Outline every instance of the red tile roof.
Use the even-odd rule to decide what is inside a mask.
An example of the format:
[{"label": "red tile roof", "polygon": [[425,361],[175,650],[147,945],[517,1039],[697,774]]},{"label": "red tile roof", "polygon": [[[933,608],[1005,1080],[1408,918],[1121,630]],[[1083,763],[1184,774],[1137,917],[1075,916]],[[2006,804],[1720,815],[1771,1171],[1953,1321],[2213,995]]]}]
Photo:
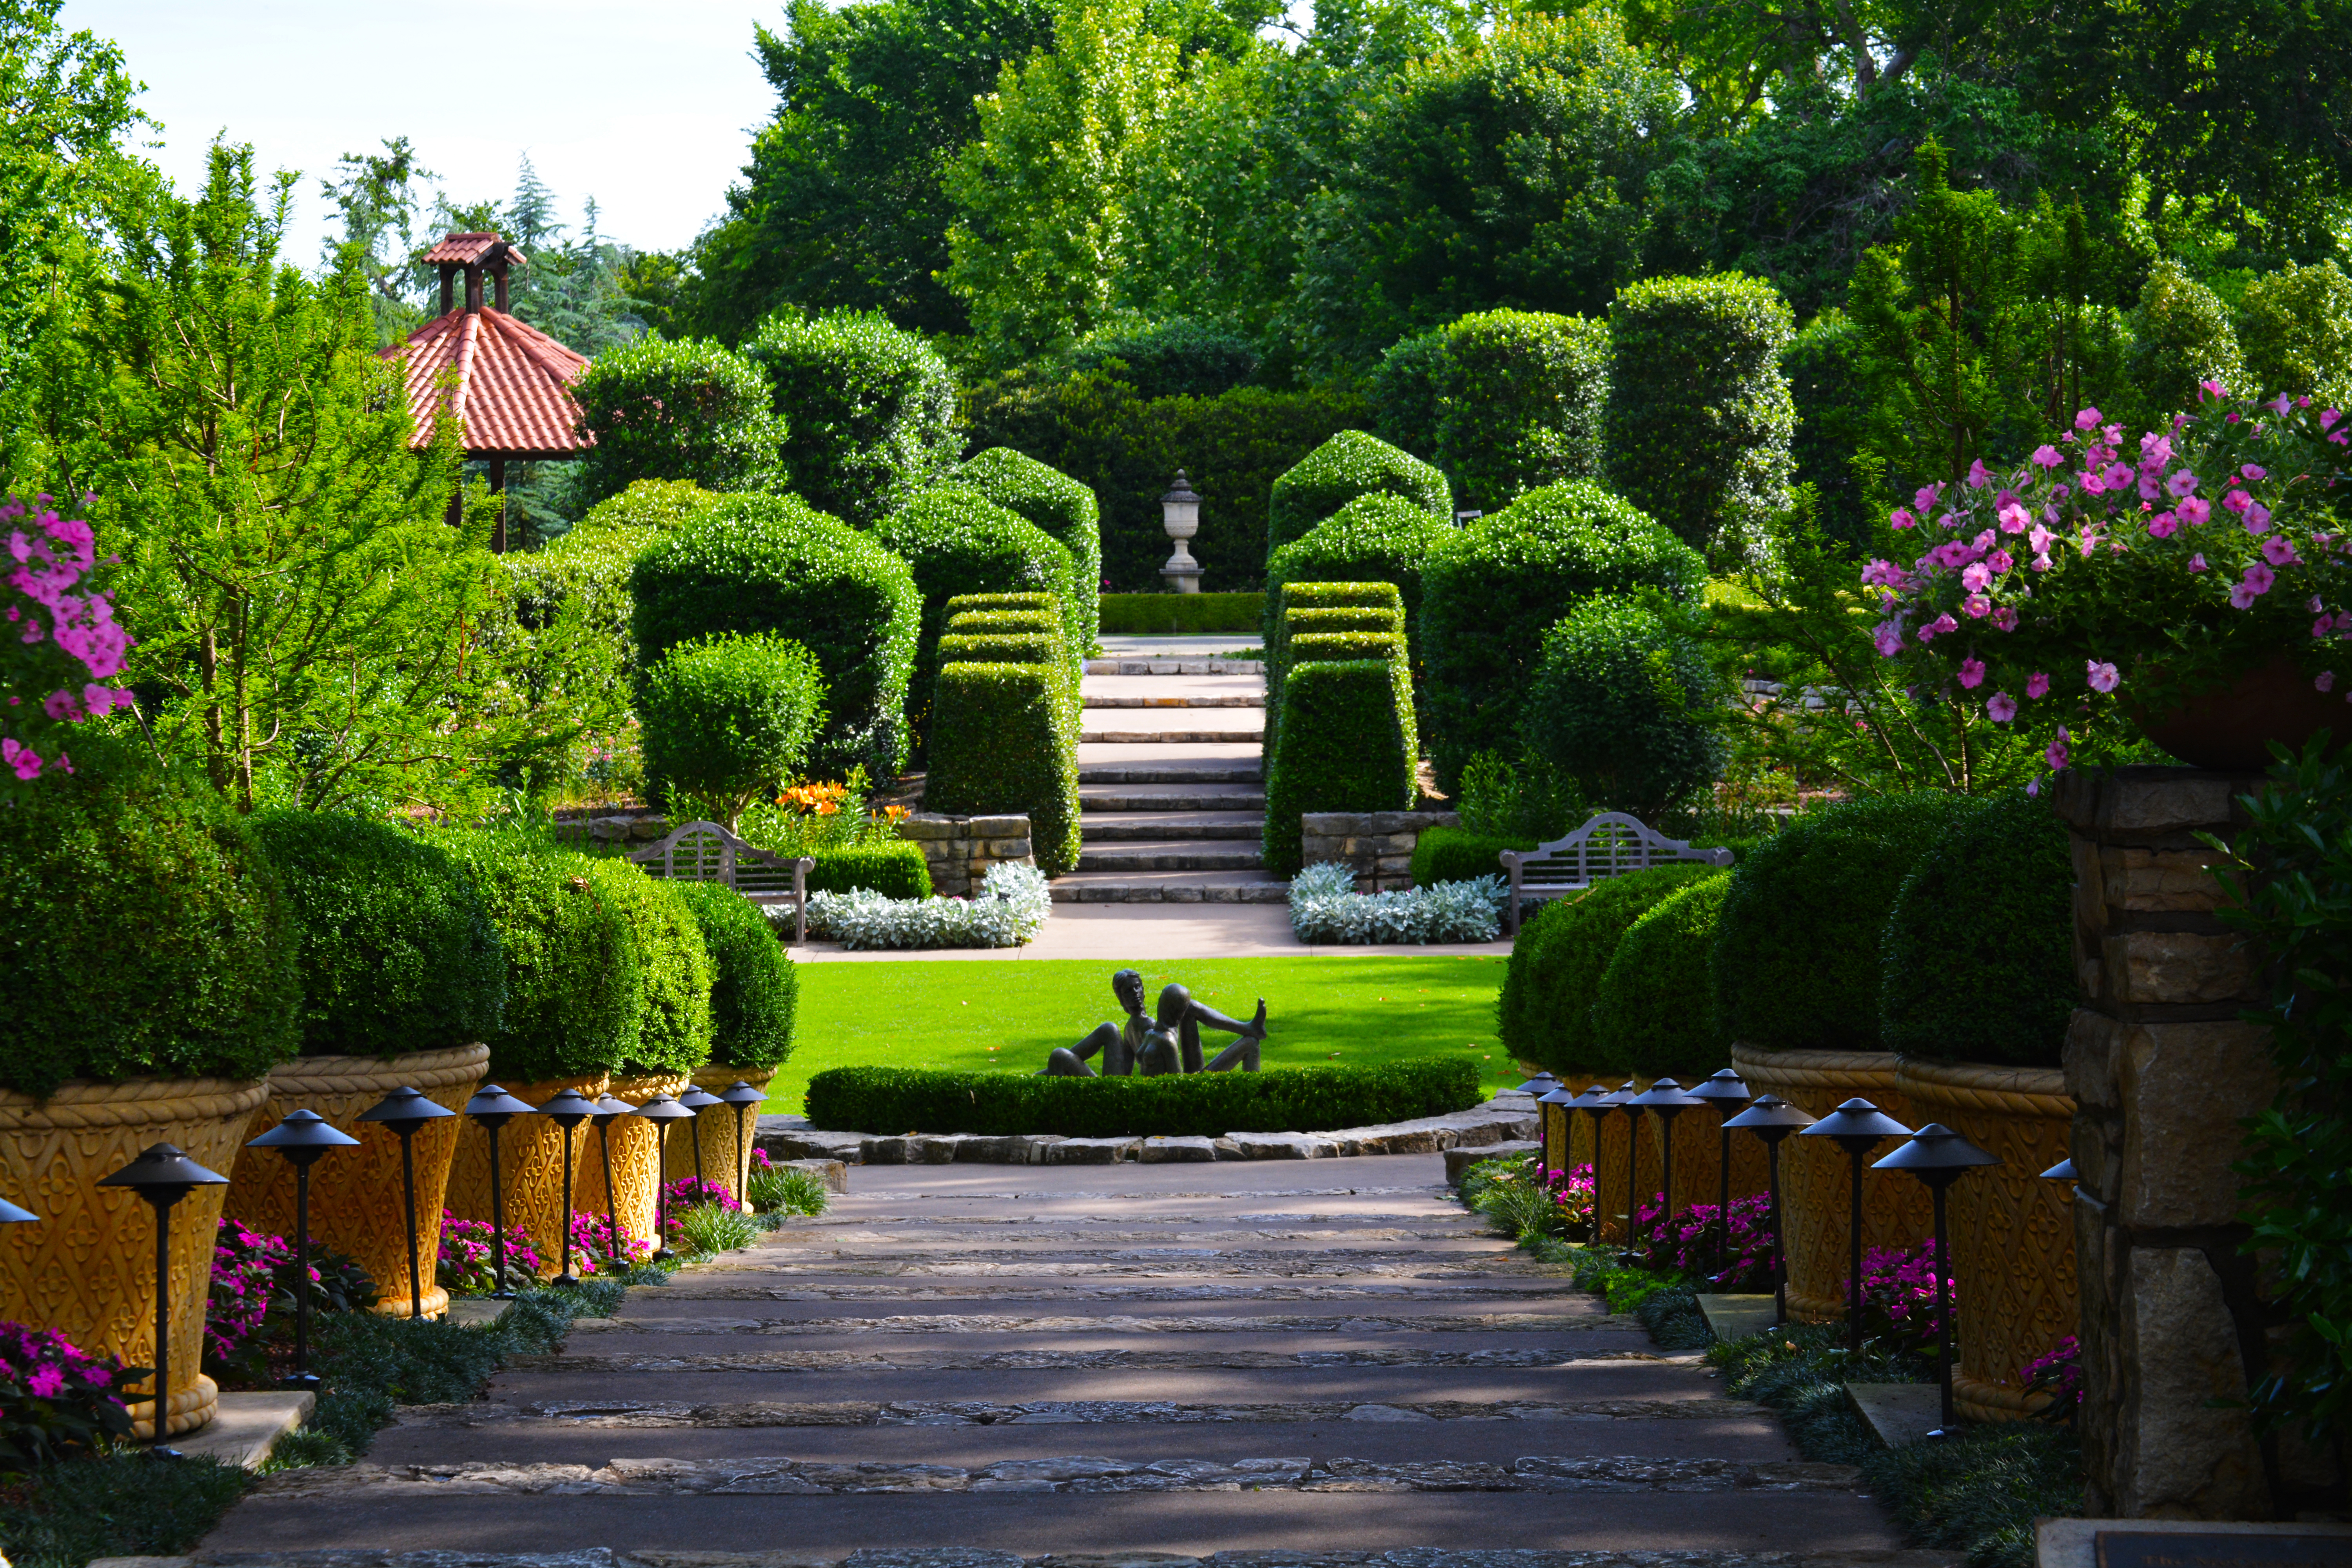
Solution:
[{"label": "red tile roof", "polygon": [[[481,260],[502,244],[499,235],[493,233],[450,233],[435,245],[422,258],[425,263],[470,265]],[[517,248],[508,244],[504,248],[508,258],[518,264],[526,262],[525,256]]]},{"label": "red tile roof", "polygon": [[551,337],[507,313],[487,307],[476,313],[457,310],[420,327],[404,342],[382,351],[385,357],[404,356],[404,377],[408,405],[416,427],[412,442],[420,448],[429,442],[443,396],[442,379],[454,371],[456,385],[446,397],[450,410],[463,419],[467,455],[552,458],[572,456],[592,443],[576,426],[576,409],[568,388],[590,363]]}]

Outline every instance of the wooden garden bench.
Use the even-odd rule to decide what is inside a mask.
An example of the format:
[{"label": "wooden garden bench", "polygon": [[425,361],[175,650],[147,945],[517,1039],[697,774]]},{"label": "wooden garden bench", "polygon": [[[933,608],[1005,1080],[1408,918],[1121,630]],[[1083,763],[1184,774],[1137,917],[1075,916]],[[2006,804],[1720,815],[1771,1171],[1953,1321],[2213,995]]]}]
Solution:
[{"label": "wooden garden bench", "polygon": [[1505,851],[1498,857],[1510,882],[1506,914],[1507,931],[1517,936],[1522,900],[1548,900],[1582,891],[1599,880],[1675,862],[1694,862],[1723,866],[1732,865],[1734,855],[1728,847],[1694,848],[1685,841],[1668,839],[1629,814],[1599,813],[1566,837],[1527,852]]},{"label": "wooden garden bench", "polygon": [[794,946],[806,943],[806,876],[814,867],[814,859],[805,857],[790,860],[756,847],[716,822],[699,820],[682,825],[656,843],[625,857],[664,879],[722,882],[761,909],[789,904],[795,917]]}]

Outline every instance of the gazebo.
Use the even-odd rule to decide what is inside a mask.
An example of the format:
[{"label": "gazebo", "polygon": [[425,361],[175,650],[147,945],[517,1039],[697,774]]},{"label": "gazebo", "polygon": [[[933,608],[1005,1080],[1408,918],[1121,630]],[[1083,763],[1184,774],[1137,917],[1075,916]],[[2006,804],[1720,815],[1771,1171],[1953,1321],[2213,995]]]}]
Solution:
[{"label": "gazebo", "polygon": [[[443,408],[464,424],[467,458],[488,460],[491,489],[504,490],[506,460],[560,460],[575,456],[591,443],[577,427],[577,410],[569,389],[590,361],[508,312],[509,268],[528,264],[524,254],[494,233],[450,233],[422,258],[439,270],[442,314],[382,353],[403,356],[405,395],[415,427],[414,446],[428,445]],[[491,543],[496,552],[507,549],[503,508]],[[455,291],[460,272],[465,279],[462,305]],[[492,301],[485,305],[485,277],[494,289]],[[454,385],[444,391],[444,378],[454,375]]]}]

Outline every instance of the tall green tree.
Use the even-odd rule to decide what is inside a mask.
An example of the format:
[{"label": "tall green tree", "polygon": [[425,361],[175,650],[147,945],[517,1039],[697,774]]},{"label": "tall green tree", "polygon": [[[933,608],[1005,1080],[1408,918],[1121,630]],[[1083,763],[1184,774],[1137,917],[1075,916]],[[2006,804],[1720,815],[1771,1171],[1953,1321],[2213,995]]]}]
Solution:
[{"label": "tall green tree", "polygon": [[419,297],[414,258],[421,248],[417,228],[421,210],[416,184],[436,177],[417,163],[412,144],[406,137],[384,138],[380,153],[344,153],[337,162],[334,177],[320,179],[321,194],[338,211],[341,233],[327,241],[322,263],[331,269],[344,247],[357,247],[358,264],[369,282],[379,344],[391,345],[428,318],[428,303]]}]

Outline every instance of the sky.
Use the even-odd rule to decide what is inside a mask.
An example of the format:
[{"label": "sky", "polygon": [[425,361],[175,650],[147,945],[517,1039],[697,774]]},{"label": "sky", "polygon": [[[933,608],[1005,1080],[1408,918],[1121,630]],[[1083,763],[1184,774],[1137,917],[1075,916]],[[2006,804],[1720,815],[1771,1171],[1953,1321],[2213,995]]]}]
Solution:
[{"label": "sky", "polygon": [[255,144],[258,166],[302,173],[286,254],[305,260],[318,256],[333,216],[318,184],[342,153],[375,150],[384,138],[406,134],[453,201],[510,196],[520,159],[527,153],[575,229],[584,197],[597,199],[603,234],[644,250],[682,247],[718,212],[775,99],[750,54],[755,20],[781,26],[782,0],[413,0],[385,8],[332,0],[66,0],[59,20],[118,42],[162,145],[147,153],[184,189],[201,180],[207,144],[218,132]]}]

